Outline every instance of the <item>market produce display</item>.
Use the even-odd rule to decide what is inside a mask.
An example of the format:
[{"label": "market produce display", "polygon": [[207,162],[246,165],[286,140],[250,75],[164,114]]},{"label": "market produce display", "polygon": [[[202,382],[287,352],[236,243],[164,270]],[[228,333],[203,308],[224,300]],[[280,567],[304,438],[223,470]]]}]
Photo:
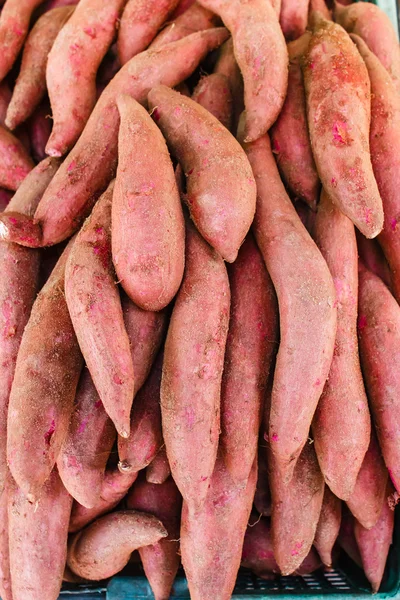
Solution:
[{"label": "market produce display", "polygon": [[156,600],[168,600],[179,569],[186,575],[191,600],[230,600],[240,567],[265,580],[332,569],[344,554],[363,571],[374,593],[380,589],[394,532],[395,509],[400,493],[400,374],[400,46],[388,17],[375,4],[304,0],[4,0],[0,14],[0,550],[0,596],[2,600],[57,600],[63,582],[80,583],[106,580],[127,568],[145,573]]}]

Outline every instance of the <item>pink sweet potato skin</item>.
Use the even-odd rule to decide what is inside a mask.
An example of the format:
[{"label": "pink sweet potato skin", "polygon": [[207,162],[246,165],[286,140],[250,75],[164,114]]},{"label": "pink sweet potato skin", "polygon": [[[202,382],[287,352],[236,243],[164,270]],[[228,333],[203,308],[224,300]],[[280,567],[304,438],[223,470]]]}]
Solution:
[{"label": "pink sweet potato skin", "polygon": [[176,8],[173,12],[171,16],[171,19],[175,19],[186,11],[194,4],[194,0],[179,0],[179,1]]},{"label": "pink sweet potato skin", "polygon": [[204,8],[199,3],[194,2],[183,14],[179,15],[159,33],[150,45],[151,49],[159,48],[169,43],[177,41],[193,33],[206,30],[215,27],[220,19],[212,12]]},{"label": "pink sweet potato skin", "polygon": [[236,133],[241,113],[244,111],[244,89],[243,78],[242,76],[234,54],[233,40],[230,38],[221,46],[218,58],[214,68],[214,73],[217,73],[226,77],[228,81],[231,93],[232,100],[233,116],[231,132]]},{"label": "pink sweet potato skin", "polygon": [[77,386],[82,366],[82,358],[64,296],[65,265],[74,240],[72,240],[63,253],[47,282],[38,295],[32,308],[32,312],[23,334],[19,351],[10,396],[7,427],[7,458],[11,473],[24,494],[32,501],[36,500],[40,495],[41,488],[50,475],[67,433]]},{"label": "pink sweet potato skin", "polygon": [[125,291],[136,305],[145,310],[156,311],[161,310],[169,304],[177,292],[183,278],[185,251],[185,229],[183,213],[173,167],[166,143],[160,131],[147,112],[137,101],[125,95],[118,98],[117,103],[121,119],[118,141],[119,149],[119,159],[112,204],[112,256],[118,279]]},{"label": "pink sweet potato skin", "polygon": [[34,165],[21,142],[16,137],[3,127],[0,126],[0,186],[14,191],[17,190],[25,178],[32,169]]},{"label": "pink sweet potato skin", "polygon": [[295,40],[304,34],[307,26],[308,18],[309,0],[282,0],[282,4],[279,18],[281,27],[286,40]]},{"label": "pink sweet potato skin", "polygon": [[223,260],[201,237],[188,220],[187,228],[185,276],[173,310],[165,345],[161,393],[161,404],[163,435],[172,474],[177,485],[190,510],[200,507],[204,503],[216,459],[220,425],[220,403],[221,383],[230,309],[230,295],[228,275]]},{"label": "pink sweet potato skin", "polygon": [[170,13],[174,10],[178,3],[178,0],[128,0],[125,7],[119,24],[117,45],[120,62],[123,65],[134,56],[146,49],[155,37]]},{"label": "pink sweet potato skin", "polygon": [[160,521],[151,515],[134,511],[119,511],[104,516],[70,538],[68,546],[68,554],[67,563],[70,569],[79,576],[88,580],[101,580],[112,576],[119,572],[128,562],[132,552],[139,548],[157,543],[161,539],[167,536],[167,532]]},{"label": "pink sweet potato skin", "polygon": [[340,26],[323,18],[318,12],[312,20],[313,34],[303,61],[303,71],[306,93],[309,131],[315,161],[322,184],[332,200],[343,213],[347,215],[366,237],[373,238],[383,229],[383,215],[382,202],[372,168],[369,142],[370,112],[370,86],[367,69],[350,38]]},{"label": "pink sweet potato skin", "polygon": [[51,115],[51,111],[47,101],[38,107],[28,122],[29,133],[32,147],[32,156],[37,161],[43,160],[46,156],[45,148],[51,132],[52,126]]},{"label": "pink sweet potato skin", "polygon": [[273,150],[280,172],[285,183],[294,196],[303,200],[315,211],[319,195],[320,182],[313,156],[309,136],[306,111],[305,92],[300,63],[312,35],[307,31],[301,38],[288,44],[289,60],[289,74],[287,95],[281,113],[271,129],[271,139]]},{"label": "pink sweet potato skin", "polygon": [[127,508],[152,514],[161,520],[169,535],[152,546],[148,546],[138,549],[146,576],[151,586],[155,600],[168,600],[175,577],[180,564],[179,545],[182,498],[172,478],[160,485],[148,483],[143,478],[135,483],[126,500]]},{"label": "pink sweet potato skin", "polygon": [[334,17],[336,21],[346,29],[349,33],[353,33],[359,36],[364,40],[368,47],[378,58],[390,75],[393,80],[398,93],[400,90],[400,52],[399,43],[393,26],[388,16],[382,9],[375,5],[368,2],[363,2],[353,3],[349,6],[345,7],[335,1]]},{"label": "pink sweet potato skin", "polygon": [[[310,15],[313,11],[317,11],[319,12],[323,15],[325,19],[332,20],[332,12],[328,7],[327,3],[323,0],[310,0],[309,9]],[[331,5],[331,3],[328,4]]]},{"label": "pink sweet potato skin", "polygon": [[53,117],[53,130],[46,147],[47,154],[54,156],[62,156],[74,145],[84,128],[96,101],[96,74],[101,62],[113,40],[118,20],[124,4],[126,0],[109,0],[105,3],[101,0],[80,0],[73,14],[57,36],[48,56],[46,78]]},{"label": "pink sweet potato skin", "polygon": [[76,396],[74,409],[71,419],[68,433],[57,460],[59,474],[66,488],[75,500],[87,508],[91,508],[99,501],[107,462],[116,436],[115,427],[105,411],[102,403],[95,388],[88,369],[84,369],[81,377]]},{"label": "pink sweet potato skin", "polygon": [[312,546],[320,515],[324,492],[324,481],[318,463],[313,444],[307,443],[304,447],[295,467],[291,482],[284,482],[281,471],[272,454],[270,454],[270,483],[272,502],[271,528],[273,547],[275,558],[283,575],[287,575],[296,571],[308,554]]},{"label": "pink sweet potato skin", "polygon": [[333,354],[336,331],[336,313],[334,284],[325,261],[301,222],[283,186],[272,153],[268,135],[246,146],[245,149],[253,169],[257,183],[257,208],[253,228],[257,242],[277,293],[280,319],[280,343],[277,358],[272,393],[268,435],[272,450],[281,468],[287,471],[286,477],[290,479],[296,461],[308,437],[311,422],[328,374]]},{"label": "pink sweet potato skin", "polygon": [[162,484],[168,479],[171,474],[170,468],[168,460],[166,453],[165,446],[162,446],[157,454],[146,470],[146,478],[147,482],[154,484]]},{"label": "pink sweet potato skin", "polygon": [[113,193],[113,181],[95,206],[92,213],[78,234],[67,263],[65,278],[65,294],[68,307],[80,347],[96,388],[106,411],[114,423],[118,433],[124,437],[129,437],[130,415],[134,392],[134,374],[129,339],[125,328],[119,291],[116,285],[111,256],[111,204]]},{"label": "pink sweet potato skin", "polygon": [[232,131],[232,96],[228,80],[225,76],[219,73],[213,73],[204,77],[200,80],[193,93],[192,98],[207,110],[221,122],[228,130]]},{"label": "pink sweet potato skin", "polygon": [[7,480],[11,575],[12,581],[12,594],[13,600],[57,600],[60,591],[67,553],[68,524],[71,510],[72,498],[65,489],[55,469],[44,486],[40,501],[35,504],[30,504],[11,477]]},{"label": "pink sweet potato skin", "polygon": [[314,545],[324,565],[330,567],[332,564],[332,553],[333,547],[338,537],[341,523],[342,502],[338,497],[333,494],[327,485],[325,485],[324,497],[320,515],[314,540]]},{"label": "pink sweet potato skin", "polygon": [[240,249],[238,258],[228,271],[231,290],[231,312],[222,383],[221,402],[221,433],[220,444],[226,467],[234,480],[243,481],[248,478],[257,453],[258,438],[263,414],[265,390],[271,366],[279,344],[278,308],[275,291],[262,257],[253,237],[249,235]]},{"label": "pink sweet potato skin", "polygon": [[205,240],[228,262],[233,262],[236,258],[238,250],[248,231],[254,216],[256,196],[255,182],[246,156],[239,144],[220,122],[205,109],[192,100],[164,86],[159,86],[152,89],[148,96],[150,109],[154,109],[153,117],[167,139],[168,145],[179,161],[187,177],[187,191],[186,202],[189,207],[192,219]]},{"label": "pink sweet potato skin", "polygon": [[99,192],[104,189],[114,174],[116,165],[119,121],[119,113],[115,101],[118,94],[126,93],[142,103],[146,103],[148,91],[155,85],[162,83],[173,86],[186,79],[194,70],[202,59],[213,49],[225,41],[227,34],[225,29],[216,29],[198,33],[167,47],[156,51],[148,51],[133,58],[117,74],[104,91],[92,113],[81,137],[64,162],[59,172],[46,193],[35,214],[35,218],[43,230],[42,245],[52,245],[67,238],[80,224],[89,211]]},{"label": "pink sweet potato skin", "polygon": [[384,502],[386,491],[386,486],[388,479],[388,473],[383,460],[374,429],[372,429],[370,443],[359,473],[354,489],[351,496],[347,501],[347,505],[358,522],[367,529],[371,529],[377,522]]},{"label": "pink sweet potato skin", "polygon": [[400,363],[400,307],[382,280],[367,270],[362,268],[359,275],[359,312],[358,327],[361,361],[372,413],[382,453],[392,481],[398,492],[400,492],[400,470],[399,465],[400,457],[397,439],[397,434],[399,423],[399,382],[397,374]]},{"label": "pink sweet potato skin", "polygon": [[246,141],[254,141],[267,132],[278,116],[282,107],[286,95],[288,78],[288,55],[284,37],[279,24],[277,16],[270,2],[263,0],[256,0],[250,3],[237,0],[201,0],[200,4],[218,14],[232,34],[235,56],[243,76],[246,112],[244,137]]},{"label": "pink sweet potato skin", "polygon": [[204,506],[197,511],[192,512],[186,503],[183,503],[181,533],[181,546],[182,562],[188,582],[191,600],[203,600],[208,597],[217,600],[226,600],[231,597],[241,560],[242,548],[255,490],[257,475],[257,466],[255,461],[248,480],[240,483],[235,483],[226,469],[223,459],[219,458],[216,463],[207,497]]},{"label": "pink sweet potato skin", "polygon": [[328,378],[314,416],[312,429],[318,461],[326,482],[334,494],[343,500],[347,500],[353,491],[360,468],[369,445],[371,430],[371,419],[360,364],[357,335],[358,265],[357,243],[353,223],[337,209],[323,189],[314,226],[314,238],[328,264],[335,285],[337,310],[337,329],[333,359]]},{"label": "pink sweet potato skin", "polygon": [[0,496],[0,593],[2,600],[13,600],[11,586],[10,558],[9,553],[9,539],[8,516],[8,493],[7,489],[3,489]]},{"label": "pink sweet potato skin", "polygon": [[48,11],[37,20],[25,43],[20,70],[7,111],[6,124],[8,128],[13,129],[26,120],[34,111],[46,93],[46,72],[47,58],[58,33],[74,11],[74,7],[66,6]]}]

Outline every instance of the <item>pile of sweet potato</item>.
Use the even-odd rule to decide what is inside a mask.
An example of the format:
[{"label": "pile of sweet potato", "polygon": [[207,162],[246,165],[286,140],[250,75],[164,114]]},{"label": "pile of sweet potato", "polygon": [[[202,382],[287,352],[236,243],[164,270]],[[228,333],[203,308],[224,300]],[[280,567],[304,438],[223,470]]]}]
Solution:
[{"label": "pile of sweet potato", "polygon": [[328,4],[317,0],[6,0],[0,12],[0,567],[1,600],[56,600],[63,582],[97,581],[113,576],[129,564],[136,549],[156,600],[166,600],[182,562],[192,600],[229,600],[240,565],[265,578],[331,568],[343,550],[364,571],[374,592],[380,587],[393,534],[394,512],[400,487],[400,47],[389,20],[373,3]]}]

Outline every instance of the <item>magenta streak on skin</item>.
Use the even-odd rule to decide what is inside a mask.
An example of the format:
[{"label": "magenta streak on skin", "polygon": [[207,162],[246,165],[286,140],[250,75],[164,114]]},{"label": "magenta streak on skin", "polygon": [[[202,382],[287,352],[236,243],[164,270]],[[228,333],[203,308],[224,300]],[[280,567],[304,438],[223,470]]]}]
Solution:
[{"label": "magenta streak on skin", "polygon": [[397,219],[395,218],[394,217],[391,221],[391,228],[393,232],[396,231],[397,227]]},{"label": "magenta streak on skin", "polygon": [[275,442],[279,441],[279,437],[278,434],[274,433],[271,437],[271,441]]},{"label": "magenta streak on skin", "polygon": [[321,385],[321,380],[318,378],[315,383],[315,384],[313,385],[317,387]]},{"label": "magenta streak on skin", "polygon": [[160,112],[158,108],[155,108],[153,112],[152,111],[152,116],[155,121],[158,121],[160,118],[161,117]]},{"label": "magenta streak on skin", "polygon": [[272,151],[278,153],[281,151],[280,145],[277,140],[274,140],[272,146]]},{"label": "magenta streak on skin", "polygon": [[84,33],[85,33],[91,37],[92,38],[96,38],[96,29],[92,27],[84,27],[83,29]]},{"label": "magenta streak on skin", "polygon": [[193,168],[189,170],[187,174],[187,175],[191,175],[193,173],[194,169]]},{"label": "magenta streak on skin", "polygon": [[49,429],[44,436],[45,441],[49,446],[50,444],[51,438],[53,434],[55,431],[55,420],[53,419],[51,423],[51,425]]},{"label": "magenta streak on skin", "polygon": [[116,374],[113,377],[113,382],[117,384],[118,385],[119,385],[123,384],[123,380]]},{"label": "magenta streak on skin", "polygon": [[337,183],[337,180],[334,178],[332,178],[331,181],[332,186],[336,187]]},{"label": "magenta streak on skin", "polygon": [[17,219],[13,217],[9,217],[9,219],[10,223],[15,224],[19,223],[18,222],[18,220]]},{"label": "magenta streak on skin", "polygon": [[370,224],[371,222],[372,209],[371,208],[367,208],[366,210],[365,219],[367,224]]},{"label": "magenta streak on skin", "polygon": [[347,129],[347,124],[343,122],[338,122],[333,125],[332,131],[334,140],[341,143],[346,143],[346,141],[341,133],[345,133]]},{"label": "magenta streak on skin", "polygon": [[79,427],[78,432],[79,434],[84,432],[89,421],[89,419],[87,418],[83,420]]},{"label": "magenta streak on skin", "polygon": [[76,161],[72,161],[68,167],[68,172],[72,171],[76,166]]},{"label": "magenta streak on skin", "polygon": [[295,545],[295,549],[291,551],[292,556],[297,556],[299,554],[299,550],[302,548],[303,544],[303,542],[297,542]]},{"label": "magenta streak on skin", "polygon": [[365,315],[360,315],[358,321],[358,329],[360,330],[364,329],[364,328],[367,324],[367,319]]},{"label": "magenta streak on skin", "polygon": [[309,66],[312,71],[314,68],[314,62],[310,62]]},{"label": "magenta streak on skin", "polygon": [[96,409],[100,409],[98,408],[102,407],[102,401],[99,399],[100,400],[96,401],[95,405],[94,405]]}]

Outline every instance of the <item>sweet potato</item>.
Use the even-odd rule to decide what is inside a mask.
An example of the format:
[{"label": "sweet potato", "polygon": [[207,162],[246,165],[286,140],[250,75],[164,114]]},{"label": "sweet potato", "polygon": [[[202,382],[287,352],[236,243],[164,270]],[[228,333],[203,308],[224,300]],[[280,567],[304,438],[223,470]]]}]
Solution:
[{"label": "sweet potato", "polygon": [[135,483],[126,500],[127,508],[152,514],[160,520],[168,532],[168,536],[153,545],[139,548],[139,553],[146,576],[151,586],[155,600],[168,600],[175,577],[180,564],[179,548],[180,522],[182,499],[174,482],[172,478],[160,485],[151,484],[142,479]]},{"label": "sweet potato", "polygon": [[232,131],[232,96],[228,80],[224,75],[218,73],[214,73],[204,77],[200,80],[193,93],[192,99],[202,106],[207,110],[225,126],[228,130]]},{"label": "sweet potato", "polygon": [[7,482],[10,558],[13,600],[56,600],[59,596],[67,553],[68,524],[71,510],[72,498],[65,489],[55,469],[44,486],[40,500],[35,504],[30,504],[11,476]]},{"label": "sweet potato", "polygon": [[254,142],[244,146],[256,177],[258,194],[256,214],[253,227],[255,236],[278,296],[281,339],[277,357],[271,400],[271,413],[269,421],[269,442],[281,469],[285,469],[289,480],[296,461],[308,437],[311,422],[328,374],[333,354],[336,329],[335,291],[332,279],[325,261],[301,222],[282,184],[272,153],[268,135]]},{"label": "sweet potato", "polygon": [[198,2],[194,2],[183,14],[179,15],[159,33],[150,45],[151,49],[159,48],[169,43],[177,41],[193,33],[206,30],[215,27],[219,20],[215,14],[201,6]]},{"label": "sweet potato", "polygon": [[379,277],[386,285],[390,290],[391,282],[391,275],[389,267],[381,247],[376,239],[370,240],[357,231],[356,233],[359,259],[364,266],[370,271]]},{"label": "sweet potato", "polygon": [[181,530],[181,548],[182,562],[188,582],[191,600],[203,600],[208,597],[217,600],[225,600],[231,597],[240,564],[244,538],[255,490],[257,475],[257,466],[255,461],[248,480],[235,484],[226,468],[223,459],[219,458],[216,463],[205,503],[198,511],[192,511],[186,502],[183,502]]},{"label": "sweet potato", "polygon": [[362,569],[362,563],[360,554],[354,532],[355,519],[351,513],[345,505],[343,505],[341,525],[338,537],[338,544],[353,561],[357,565]]},{"label": "sweet potato", "polygon": [[170,13],[174,10],[179,0],[128,0],[122,14],[118,31],[118,39],[117,41],[118,53],[121,65],[123,65],[134,56],[146,49],[155,37]]},{"label": "sweet potato", "polygon": [[144,546],[152,545],[167,536],[167,532],[160,521],[153,516],[134,511],[118,511],[102,517],[70,538],[68,546],[68,554],[67,563],[71,570],[79,576],[89,580],[101,580],[115,575],[128,563],[131,553],[135,550]]},{"label": "sweet potato", "polygon": [[274,9],[274,10],[277,15],[279,20],[280,12],[281,12],[282,0],[269,0],[270,2],[270,3]]},{"label": "sweet potato", "polygon": [[161,393],[162,428],[172,475],[191,513],[204,503],[216,460],[220,425],[220,404],[221,382],[226,341],[229,321],[230,299],[229,281],[224,261],[201,237],[188,220],[187,227],[185,276],[174,306],[165,345]]},{"label": "sweet potato", "polygon": [[332,567],[332,550],[339,534],[341,523],[341,513],[342,505],[341,500],[332,493],[326,484],[325,488],[322,507],[314,539],[314,545],[324,565]]},{"label": "sweet potato", "polygon": [[286,185],[294,196],[303,200],[315,211],[319,194],[320,183],[313,156],[309,136],[306,111],[305,92],[300,62],[312,35],[308,32],[300,38],[288,44],[289,60],[289,74],[287,95],[281,113],[271,129],[271,140],[274,154],[282,177]]},{"label": "sweet potato", "polygon": [[303,61],[303,71],[306,93],[309,132],[315,161],[322,184],[332,200],[342,212],[347,215],[366,237],[373,238],[383,229],[383,215],[382,202],[372,168],[369,143],[370,111],[370,87],[367,69],[350,38],[340,26],[323,18],[320,13],[314,13],[312,20],[313,34]]},{"label": "sweet potato", "polygon": [[46,11],[65,6],[74,5],[78,4],[78,0],[46,0],[40,7],[38,11],[37,12],[41,14],[42,14]]},{"label": "sweet potato", "polygon": [[166,143],[160,131],[146,111],[137,101],[125,95],[116,99],[121,119],[119,134],[119,159],[112,204],[112,256],[119,282],[134,303],[143,309],[154,311],[162,310],[170,303],[177,292],[183,278],[185,250],[185,228],[180,198],[176,183],[174,171]]},{"label": "sweet potato", "polygon": [[32,147],[32,156],[37,161],[43,160],[46,156],[45,148],[50,135],[52,127],[51,114],[50,108],[47,102],[40,105],[29,120],[27,125],[29,129],[30,140]]},{"label": "sweet potato", "polygon": [[[314,10],[319,12],[323,15],[325,19],[332,20],[332,12],[328,7],[327,3],[323,0],[310,0],[309,9],[309,10],[311,14]],[[331,3],[328,4],[331,5]]]},{"label": "sweet potato", "polygon": [[32,169],[34,165],[31,158],[26,151],[22,143],[16,137],[0,125],[0,186],[14,191],[18,189],[24,179]]},{"label": "sweet potato", "polygon": [[193,5],[195,0],[179,0],[177,6],[171,15],[171,19],[175,19],[186,11]]},{"label": "sweet potato", "polygon": [[169,477],[171,473],[169,464],[168,459],[166,453],[165,446],[162,446],[157,454],[146,470],[146,478],[147,482],[154,484],[163,484]]},{"label": "sweet potato", "polygon": [[398,422],[400,409],[397,370],[400,363],[400,307],[383,282],[369,271],[362,269],[359,275],[360,284],[359,289],[359,312],[358,327],[361,361],[372,413],[377,429],[377,434],[385,463],[392,481],[397,491],[400,492],[400,451],[397,441]]},{"label": "sweet potato", "polygon": [[74,11],[74,6],[65,6],[45,12],[37,21],[29,34],[24,46],[20,71],[14,88],[11,100],[9,104],[5,123],[8,128],[14,129],[32,115],[46,93],[46,68],[48,55],[59,32]]},{"label": "sweet potato", "polygon": [[252,236],[248,236],[239,252],[238,258],[228,271],[231,290],[231,313],[222,382],[221,403],[221,434],[220,445],[226,467],[234,480],[242,481],[247,480],[257,453],[258,438],[263,412],[265,390],[272,362],[279,346],[278,317],[278,309],[275,291],[259,251]]},{"label": "sweet potato", "polygon": [[10,396],[7,427],[7,459],[12,474],[18,485],[30,501],[36,501],[44,483],[49,477],[67,433],[77,386],[82,366],[82,358],[68,310],[64,295],[65,266],[74,241],[70,241],[47,282],[38,295],[32,308],[32,312],[23,334],[17,360]]},{"label": "sweet potato", "polygon": [[9,553],[9,539],[8,516],[8,489],[3,489],[0,496],[0,593],[2,600],[13,600],[11,586],[10,558]]},{"label": "sweet potato", "polygon": [[112,511],[121,501],[125,496],[137,477],[137,472],[121,473],[117,468],[106,470],[99,502],[95,506],[90,509],[84,507],[76,502],[73,503],[69,528],[69,532],[72,533],[79,531],[99,517]]},{"label": "sweet potato", "polygon": [[216,63],[214,67],[214,72],[225,76],[228,80],[232,98],[233,118],[231,131],[236,133],[241,113],[244,111],[244,89],[243,78],[235,58],[232,38],[231,37],[221,46]]},{"label": "sweet potato", "polygon": [[200,0],[200,4],[218,14],[232,35],[235,56],[242,73],[244,81],[244,96],[246,111],[245,115],[244,137],[246,142],[254,141],[266,133],[279,115],[286,96],[288,77],[288,55],[284,37],[279,24],[277,16],[270,2],[265,0],[256,0],[252,2],[242,2],[238,0]]},{"label": "sweet potato", "polygon": [[258,474],[256,490],[254,500],[254,506],[260,515],[265,516],[271,516],[271,495],[269,486],[268,475],[267,450],[265,446],[267,444],[261,439],[258,451]]},{"label": "sweet potato", "polygon": [[356,238],[353,223],[337,209],[323,189],[314,227],[314,238],[328,264],[335,285],[338,316],[334,354],[328,378],[314,416],[312,429],[318,461],[326,482],[334,494],[345,501],[349,499],[355,486],[358,474],[370,441],[371,429],[371,419],[360,365],[357,338],[358,258]]},{"label": "sweet potato", "polygon": [[54,156],[63,156],[77,141],[88,120],[96,101],[96,77],[97,71],[114,37],[117,25],[125,0],[109,0],[105,3],[101,0],[80,0],[73,14],[57,36],[48,56],[46,78],[53,118],[53,130],[46,147],[47,154]]},{"label": "sweet potato", "polygon": [[95,206],[92,213],[77,236],[66,265],[65,282],[65,294],[68,307],[80,347],[96,388],[106,411],[114,423],[119,434],[123,437],[129,437],[130,421],[130,413],[134,392],[134,375],[128,335],[125,328],[119,292],[116,285],[111,256],[111,203],[114,186],[113,181]]},{"label": "sweet potato", "polygon": [[104,408],[92,381],[89,371],[85,369],[82,374],[78,388],[68,433],[57,459],[57,464],[60,476],[66,488],[75,500],[87,508],[91,508],[99,501],[107,462],[116,436],[116,431]]},{"label": "sweet potato", "polygon": [[334,9],[334,14],[335,20],[349,32],[360,36],[366,43],[368,47],[378,58],[388,72],[393,80],[398,93],[400,91],[400,51],[399,44],[396,33],[390,20],[387,14],[378,6],[368,2],[363,2],[353,3],[347,7],[342,6],[339,2],[335,2]]},{"label": "sweet potato", "polygon": [[353,492],[347,501],[347,505],[358,522],[367,529],[371,529],[377,522],[382,509],[385,497],[388,475],[376,437],[375,431],[372,429],[370,443],[359,473]]},{"label": "sweet potato", "polygon": [[169,146],[177,158],[187,176],[187,192],[186,201],[189,207],[193,221],[204,238],[227,262],[233,262],[253,220],[256,200],[256,190],[251,168],[242,149],[233,136],[206,110],[195,102],[164,86],[157,86],[152,89],[148,96],[149,105],[153,112],[153,117],[165,136]]},{"label": "sweet potato", "polygon": [[279,19],[282,30],[284,35],[287,40],[295,40],[304,34],[307,26],[308,18],[309,0],[282,0],[281,9]]}]

